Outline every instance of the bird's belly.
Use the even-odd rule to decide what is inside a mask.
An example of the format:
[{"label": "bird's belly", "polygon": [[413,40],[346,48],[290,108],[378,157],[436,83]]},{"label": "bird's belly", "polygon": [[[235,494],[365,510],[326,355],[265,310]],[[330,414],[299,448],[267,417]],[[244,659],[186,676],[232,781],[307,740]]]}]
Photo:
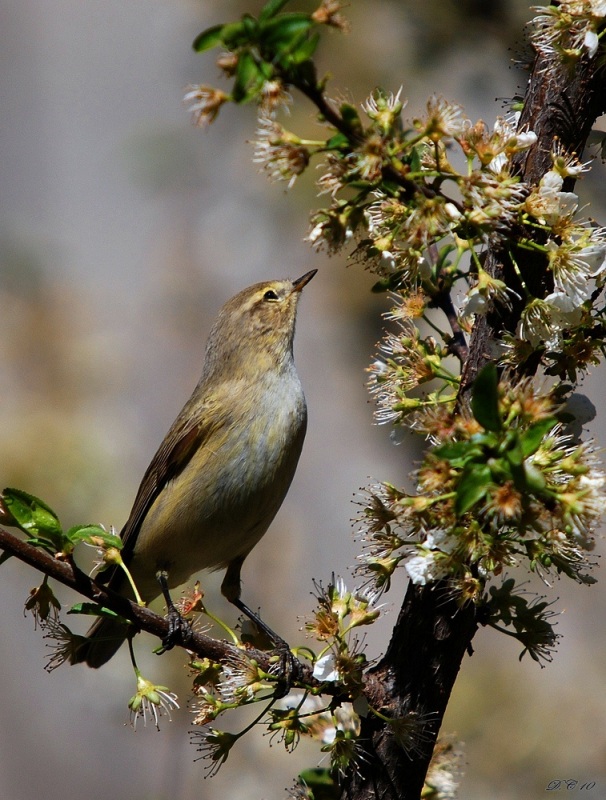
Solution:
[{"label": "bird's belly", "polygon": [[297,405],[290,404],[290,412],[279,404],[274,415],[256,415],[234,435],[226,435],[216,440],[213,449],[204,444],[178,476],[165,486],[145,517],[140,529],[131,564],[131,569],[145,599],[149,601],[158,594],[155,574],[158,569],[167,569],[171,588],[184,583],[196,571],[224,567],[232,560],[249,552],[265,533],[285,497],[296,468],[305,432],[305,406],[302,394]]}]

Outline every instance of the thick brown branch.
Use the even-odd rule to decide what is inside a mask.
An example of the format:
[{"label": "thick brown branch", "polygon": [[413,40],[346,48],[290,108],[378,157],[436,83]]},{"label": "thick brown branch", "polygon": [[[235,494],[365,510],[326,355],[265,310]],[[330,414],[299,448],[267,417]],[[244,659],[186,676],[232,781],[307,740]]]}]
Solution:
[{"label": "thick brown branch", "polygon": [[463,658],[477,629],[476,610],[472,605],[460,609],[449,593],[447,582],[441,581],[432,586],[424,587],[409,584],[389,648],[380,664],[369,672],[366,686],[369,703],[387,717],[397,719],[412,714],[420,726],[413,739],[414,749],[405,751],[391,729],[373,715],[363,720],[362,739],[369,743],[372,779],[367,781],[366,774],[353,775],[348,796],[360,800],[374,800],[379,797],[389,800],[419,800],[427,769],[451,692]]},{"label": "thick brown branch", "polygon": [[595,120],[606,110],[606,90],[604,65],[600,66],[601,59],[584,56],[574,68],[562,64],[555,55],[548,57],[538,54],[535,60],[529,82],[519,123],[519,130],[533,130],[538,136],[535,146],[517,156],[517,166],[524,180],[532,185],[537,183],[543,175],[551,166],[551,153],[554,139],[558,139],[565,150],[581,156]]}]

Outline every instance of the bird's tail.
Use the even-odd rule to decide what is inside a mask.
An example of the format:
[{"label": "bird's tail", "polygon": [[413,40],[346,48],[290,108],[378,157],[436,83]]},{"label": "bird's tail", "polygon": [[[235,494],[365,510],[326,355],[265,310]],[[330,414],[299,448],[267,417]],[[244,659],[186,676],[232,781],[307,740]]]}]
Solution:
[{"label": "bird's tail", "polygon": [[87,639],[72,657],[71,663],[86,663],[89,667],[98,668],[111,659],[127,638],[129,624],[121,618],[98,617],[86,634]]}]

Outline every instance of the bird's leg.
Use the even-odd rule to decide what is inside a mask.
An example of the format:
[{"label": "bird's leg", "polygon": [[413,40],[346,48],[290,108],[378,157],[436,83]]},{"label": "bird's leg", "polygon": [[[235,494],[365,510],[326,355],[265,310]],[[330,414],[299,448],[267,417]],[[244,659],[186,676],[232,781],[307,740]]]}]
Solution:
[{"label": "bird's leg", "polygon": [[301,670],[300,663],[293,654],[288,643],[274,631],[254,612],[240,599],[241,587],[240,572],[246,554],[230,562],[227,569],[221,588],[222,594],[246,616],[269,638],[280,657],[280,675],[276,694],[277,698],[285,696],[289,692],[293,682],[300,676]]},{"label": "bird's leg", "polygon": [[162,641],[162,647],[156,652],[160,655],[174,647],[176,643],[181,642],[186,643],[192,635],[192,629],[190,624],[181,614],[174,604],[170,595],[168,584],[168,574],[166,570],[159,570],[156,575],[159,584],[166,604],[169,629],[167,634]]}]

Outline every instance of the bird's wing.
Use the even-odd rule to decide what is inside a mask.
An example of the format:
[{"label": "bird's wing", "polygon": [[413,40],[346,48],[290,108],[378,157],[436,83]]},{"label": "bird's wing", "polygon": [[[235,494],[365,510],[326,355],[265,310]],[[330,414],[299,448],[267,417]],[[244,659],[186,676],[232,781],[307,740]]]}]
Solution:
[{"label": "bird's wing", "polygon": [[[142,480],[129,517],[120,534],[123,541],[122,556],[127,563],[134,549],[140,527],[147,513],[165,485],[182,471],[192,456],[204,443],[212,433],[225,424],[226,415],[221,413],[214,403],[205,403],[202,408],[190,409],[188,403],[172,426],[153,458]],[[208,420],[214,420],[211,425]]]}]

